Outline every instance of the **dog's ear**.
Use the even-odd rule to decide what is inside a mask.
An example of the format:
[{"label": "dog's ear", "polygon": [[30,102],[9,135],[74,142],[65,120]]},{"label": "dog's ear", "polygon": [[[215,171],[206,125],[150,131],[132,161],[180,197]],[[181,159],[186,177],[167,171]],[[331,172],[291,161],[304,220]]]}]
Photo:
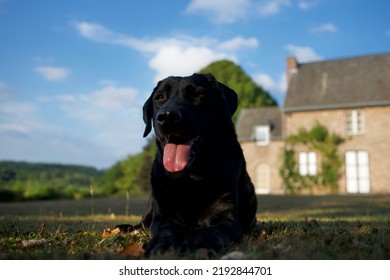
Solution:
[{"label": "dog's ear", "polygon": [[238,97],[236,92],[230,88],[223,84],[219,82],[217,82],[219,90],[223,93],[223,95],[225,102],[226,113],[230,118],[233,116],[237,109],[238,105]]},{"label": "dog's ear", "polygon": [[225,108],[226,116],[230,119],[234,114],[237,109],[238,105],[238,97],[236,92],[230,88],[223,84],[217,81],[213,74],[208,73],[210,74],[193,74],[196,75],[201,75],[207,79],[213,86],[215,89],[222,93],[222,96],[225,104]]},{"label": "dog's ear", "polygon": [[149,98],[148,98],[143,107],[143,119],[145,123],[146,126],[144,132],[143,137],[145,137],[151,132],[152,128],[153,109],[153,104],[152,99],[154,91],[153,92]]}]

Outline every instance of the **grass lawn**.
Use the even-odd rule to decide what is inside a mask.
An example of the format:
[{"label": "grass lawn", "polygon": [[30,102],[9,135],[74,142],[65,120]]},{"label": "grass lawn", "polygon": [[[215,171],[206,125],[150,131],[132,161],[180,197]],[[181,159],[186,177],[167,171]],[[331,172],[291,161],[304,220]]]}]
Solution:
[{"label": "grass lawn", "polygon": [[[263,259],[390,259],[390,196],[259,196],[258,224],[254,231],[238,244],[233,244],[223,252],[210,256],[214,259],[225,258]],[[136,259],[143,258],[142,251],[139,246],[148,241],[149,237],[147,230],[131,234],[105,231],[106,228],[114,229],[116,224],[127,223],[136,223],[147,208],[147,198],[133,198],[128,202],[123,198],[102,198],[91,200],[67,201],[47,201],[16,203],[0,203],[0,259]],[[208,259],[210,255],[201,250],[180,257],[170,253],[156,258],[164,259]]]}]

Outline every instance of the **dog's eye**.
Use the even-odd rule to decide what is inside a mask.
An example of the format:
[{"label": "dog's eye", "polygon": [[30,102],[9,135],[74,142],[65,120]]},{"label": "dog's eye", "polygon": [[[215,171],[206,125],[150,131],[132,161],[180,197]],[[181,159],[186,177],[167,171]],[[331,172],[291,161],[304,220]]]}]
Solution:
[{"label": "dog's eye", "polygon": [[202,104],[204,100],[205,96],[204,92],[202,91],[196,90],[198,91],[194,91],[192,95],[192,100],[193,104],[197,106],[198,105]]},{"label": "dog's eye", "polygon": [[200,91],[195,91],[193,94],[193,98],[198,100],[202,100],[205,96],[204,92]]},{"label": "dog's eye", "polygon": [[155,97],[155,100],[158,101],[163,101],[165,99],[165,95],[162,93],[157,93]]}]

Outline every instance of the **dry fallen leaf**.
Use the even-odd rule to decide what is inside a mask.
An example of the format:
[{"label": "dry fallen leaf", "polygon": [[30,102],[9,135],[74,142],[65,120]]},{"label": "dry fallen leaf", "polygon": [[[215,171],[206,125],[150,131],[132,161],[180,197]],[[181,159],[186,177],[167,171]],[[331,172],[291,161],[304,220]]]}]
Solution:
[{"label": "dry fallen leaf", "polygon": [[137,230],[134,230],[130,232],[130,235],[133,236],[140,236],[141,235],[141,231]]},{"label": "dry fallen leaf", "polygon": [[121,232],[119,228],[112,229],[110,228],[105,228],[101,236],[104,238],[105,238],[117,235],[118,234]]},{"label": "dry fallen leaf", "polygon": [[41,239],[37,240],[23,240],[22,243],[23,248],[30,248],[39,247],[43,246],[49,242],[49,240],[44,239]]},{"label": "dry fallen leaf", "polygon": [[120,256],[127,257],[142,257],[144,254],[144,250],[138,243],[134,242],[127,245],[125,246],[119,254]]}]

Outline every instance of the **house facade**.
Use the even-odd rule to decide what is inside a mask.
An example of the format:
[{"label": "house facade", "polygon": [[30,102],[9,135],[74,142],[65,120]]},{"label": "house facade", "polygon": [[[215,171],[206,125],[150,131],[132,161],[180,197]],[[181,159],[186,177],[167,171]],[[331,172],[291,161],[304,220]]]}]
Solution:
[{"label": "house facade", "polygon": [[[328,131],[341,137],[345,140],[338,148],[338,153],[343,162],[339,171],[338,182],[338,193],[390,193],[390,54],[373,55],[301,64],[292,56],[287,59],[287,66],[288,88],[284,105],[282,109],[274,108],[260,108],[250,117],[249,111],[243,110],[237,122],[237,133],[247,160],[249,174],[254,182],[258,193],[282,193],[286,191],[279,171],[283,160],[282,151],[287,144],[286,139],[291,135],[297,134],[301,129],[309,130],[318,123],[326,127]],[[321,154],[305,145],[294,146],[298,172],[302,176],[317,175],[321,170]],[[268,127],[263,129],[264,133],[270,132],[268,145],[259,145],[256,140],[262,137],[261,127]],[[280,123],[275,121],[262,111],[271,110],[280,112]],[[261,170],[261,165],[268,166],[268,173]],[[261,180],[262,176],[269,178]],[[313,190],[317,192],[325,192],[318,190]]]}]

